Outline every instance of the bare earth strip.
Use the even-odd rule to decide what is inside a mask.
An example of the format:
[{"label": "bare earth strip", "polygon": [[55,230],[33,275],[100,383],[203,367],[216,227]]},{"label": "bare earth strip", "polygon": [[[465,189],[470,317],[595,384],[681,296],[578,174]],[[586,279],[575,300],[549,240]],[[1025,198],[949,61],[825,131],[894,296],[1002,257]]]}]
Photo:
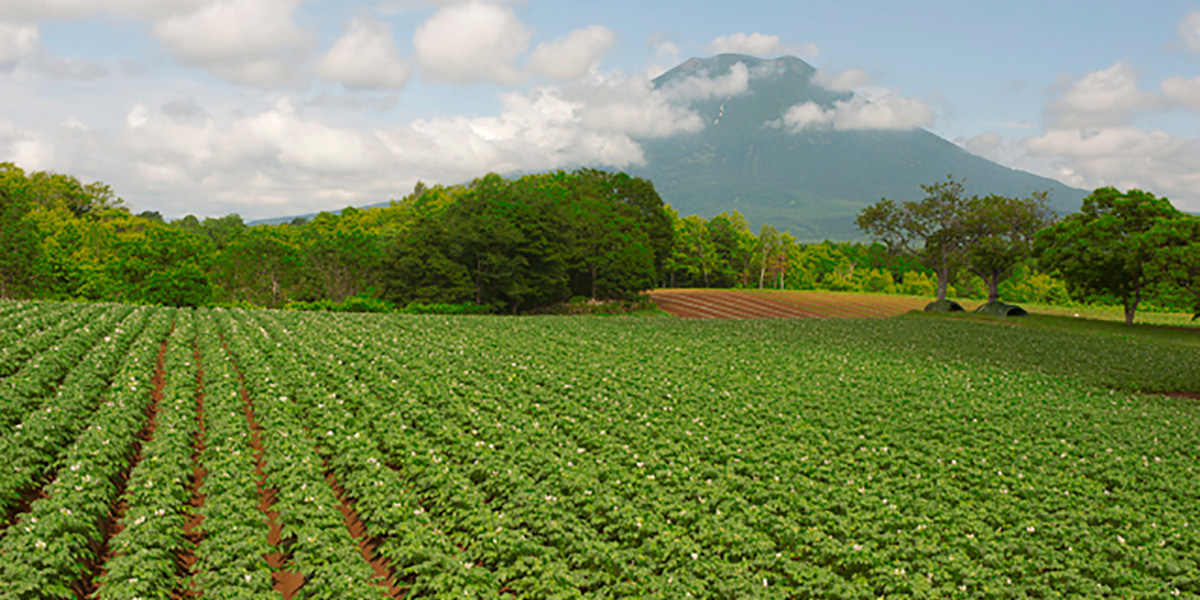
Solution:
[{"label": "bare earth strip", "polygon": [[661,309],[673,315],[685,318],[725,318],[742,319],[765,318],[815,318],[823,316],[806,308],[775,300],[729,290],[683,290],[674,289],[651,291],[651,297]]},{"label": "bare earth strip", "polygon": [[765,318],[887,318],[922,308],[929,300],[910,297],[855,293],[808,291],[673,289],[661,289],[650,292],[652,300],[665,312],[681,318],[727,318],[742,319]]}]

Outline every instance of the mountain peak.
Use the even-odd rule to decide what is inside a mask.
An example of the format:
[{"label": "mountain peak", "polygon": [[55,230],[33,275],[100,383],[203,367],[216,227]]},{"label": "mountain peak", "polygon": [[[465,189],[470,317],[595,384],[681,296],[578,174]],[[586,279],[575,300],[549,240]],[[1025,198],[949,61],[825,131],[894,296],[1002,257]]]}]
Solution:
[{"label": "mountain peak", "polygon": [[813,81],[816,69],[794,55],[765,59],[742,54],[722,54],[706,58],[690,58],[654,80],[655,87],[685,86],[691,79],[716,79],[728,76],[737,64],[744,65],[750,77],[736,94],[724,85],[720,94],[696,94],[687,105],[706,125],[698,131],[641,140],[646,162],[629,170],[653,181],[663,199],[685,215],[695,213],[711,216],[726,210],[739,210],[752,223],[770,223],[806,241],[860,237],[854,226],[855,214],[863,207],[884,197],[900,200],[918,200],[922,186],[944,179],[948,173],[967,181],[968,193],[1024,196],[1039,190],[1052,190],[1052,207],[1064,212],[1074,209],[1085,193],[1055,181],[1010,169],[974,155],[924,129],[839,129],[833,126],[791,130],[781,125],[790,108],[811,103],[829,112],[853,98],[852,93],[833,91]]},{"label": "mountain peak", "polygon": [[742,64],[756,77],[788,74],[802,78],[806,83],[817,70],[801,59],[788,55],[768,59],[744,54],[724,53],[704,58],[692,57],[654,79],[655,87],[661,87],[672,82],[693,77],[717,77],[727,74],[735,65]]}]

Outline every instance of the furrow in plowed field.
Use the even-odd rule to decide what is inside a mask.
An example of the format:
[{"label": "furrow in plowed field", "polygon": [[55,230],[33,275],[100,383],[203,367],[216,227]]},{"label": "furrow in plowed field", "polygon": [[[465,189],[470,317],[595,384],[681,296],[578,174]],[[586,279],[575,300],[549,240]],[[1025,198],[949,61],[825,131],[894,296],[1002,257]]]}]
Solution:
[{"label": "furrow in plowed field", "polygon": [[723,318],[742,319],[765,318],[886,318],[921,309],[929,300],[919,298],[870,294],[815,291],[737,290],[685,289],[661,289],[651,292],[651,297],[661,310],[682,318]]},{"label": "furrow in plowed field", "polygon": [[818,318],[824,315],[800,306],[730,290],[658,290],[651,293],[651,297],[661,309],[675,316],[686,318],[717,318],[740,319],[773,318]]}]

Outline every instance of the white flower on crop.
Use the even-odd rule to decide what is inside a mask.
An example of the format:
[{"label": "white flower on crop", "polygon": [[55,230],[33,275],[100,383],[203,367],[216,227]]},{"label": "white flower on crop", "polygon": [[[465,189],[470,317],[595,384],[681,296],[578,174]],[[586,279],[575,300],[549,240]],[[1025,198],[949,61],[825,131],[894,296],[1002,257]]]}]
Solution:
[{"label": "white flower on crop", "polygon": [[65,508],[67,507],[63,507],[59,509],[60,513],[68,516],[72,514],[70,510],[71,509]]},{"label": "white flower on crop", "polygon": [[1026,528],[1026,530],[1027,532],[1032,534],[1033,533],[1036,531],[1035,527],[1031,525]]},{"label": "white flower on crop", "polygon": [[47,545],[45,541],[44,541],[40,539],[34,543],[36,549],[40,550],[45,549]]},{"label": "white flower on crop", "polygon": [[1117,535],[1117,539],[1120,544],[1125,544],[1126,542],[1125,537],[1124,539],[1121,535]]}]

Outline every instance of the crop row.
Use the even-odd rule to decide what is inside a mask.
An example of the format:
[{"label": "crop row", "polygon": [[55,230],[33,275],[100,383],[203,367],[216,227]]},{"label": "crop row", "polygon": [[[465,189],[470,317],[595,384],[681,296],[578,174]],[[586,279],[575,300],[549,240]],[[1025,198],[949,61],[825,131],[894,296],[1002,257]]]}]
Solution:
[{"label": "crop row", "polygon": [[0,551],[4,556],[0,568],[0,598],[67,598],[87,595],[106,551],[107,527],[139,444],[139,433],[144,431],[151,408],[151,392],[157,358],[162,350],[162,338],[157,328],[148,327],[130,350],[108,389],[105,399],[91,417],[90,424],[67,450],[53,480],[44,488],[44,497],[33,501],[0,542]]},{"label": "crop row", "polygon": [[[0,598],[87,595],[100,569],[98,598],[380,598],[385,597],[666,598],[1091,597],[1200,595],[1194,547],[1200,545],[1195,407],[1182,401],[1117,393],[1045,371],[956,362],[903,346],[904,335],[958,345],[965,334],[1002,352],[1030,340],[1002,328],[915,320],[874,322],[681,323],[669,320],[443,318],[223,310],[147,311],[111,318],[131,358],[119,363],[97,347],[85,356],[115,373],[102,402],[82,400],[48,430],[65,442],[72,423],[92,423],[58,459],[46,458],[53,480],[0,540]],[[149,414],[152,362],[165,337],[161,399]],[[58,406],[85,370],[75,367],[59,385]],[[1173,378],[1196,366],[1183,356],[1171,358]],[[0,303],[0,316],[31,312]],[[865,343],[884,327],[889,343]]]},{"label": "crop row", "polygon": [[23,495],[44,483],[44,474],[56,472],[60,455],[87,425],[114,379],[118,369],[128,354],[150,353],[170,325],[170,316],[164,312],[151,313],[151,309],[137,309],[124,318],[105,341],[92,347],[75,365],[54,395],[47,398],[41,408],[29,414],[3,436],[0,446],[6,449],[0,460],[0,513],[8,514]]}]

